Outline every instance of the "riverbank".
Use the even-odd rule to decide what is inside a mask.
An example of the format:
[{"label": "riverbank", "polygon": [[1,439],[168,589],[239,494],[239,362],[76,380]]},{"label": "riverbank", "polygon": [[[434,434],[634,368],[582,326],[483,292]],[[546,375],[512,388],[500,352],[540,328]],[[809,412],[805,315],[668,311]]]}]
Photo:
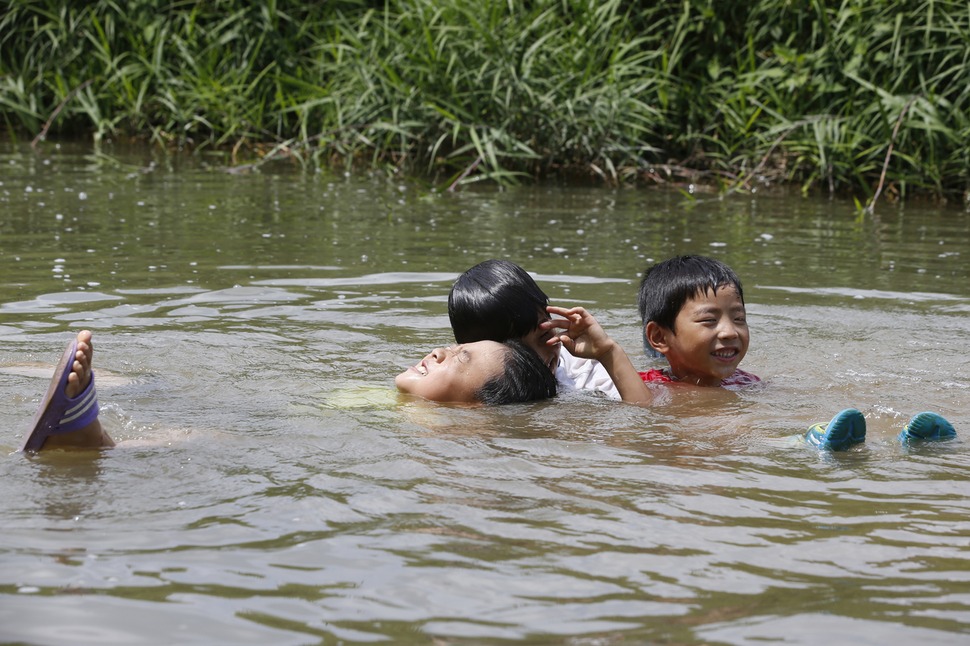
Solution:
[{"label": "riverbank", "polygon": [[700,183],[728,192],[781,182],[812,191],[853,194],[862,202],[925,195],[940,199],[965,199],[970,185],[970,5],[953,2],[853,2],[796,9],[783,0],[763,0],[750,4],[660,1],[647,8],[611,0],[582,3],[401,0],[312,3],[127,3],[123,12],[106,0],[84,4],[48,0],[12,5],[0,19],[0,116],[8,138],[42,138],[85,134],[95,139],[137,137],[165,146],[226,150],[232,164],[244,165],[284,157],[306,165],[377,168],[426,175],[441,187],[476,181],[506,182],[563,174],[589,175],[610,183]]}]

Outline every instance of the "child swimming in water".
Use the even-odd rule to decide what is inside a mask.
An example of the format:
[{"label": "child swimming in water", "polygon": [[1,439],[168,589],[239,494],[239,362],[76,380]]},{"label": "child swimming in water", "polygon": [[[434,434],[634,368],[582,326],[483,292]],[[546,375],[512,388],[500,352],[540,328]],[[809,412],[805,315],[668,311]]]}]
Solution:
[{"label": "child swimming in water", "polygon": [[[555,378],[535,352],[517,339],[503,343],[487,341],[434,350],[418,363],[396,377],[395,383],[399,391],[434,401],[489,405],[525,402],[552,397],[556,394]],[[84,330],[69,344],[56,368],[47,392],[20,450],[27,451],[61,448],[109,448],[116,445],[101,426],[93,366],[93,345],[91,331]]]},{"label": "child swimming in water", "polygon": [[[733,389],[760,383],[760,378],[737,368],[748,350],[750,339],[741,281],[730,267],[715,259],[702,256],[683,255],[668,259],[645,269],[637,296],[645,346],[666,358],[668,367],[641,373],[645,381]],[[865,441],[866,429],[865,418],[860,411],[850,408],[839,412],[827,425],[813,424],[805,435],[809,443],[822,449],[843,450]],[[913,417],[900,434],[899,439],[904,442],[946,439],[956,436],[953,426],[938,413],[924,412]]]},{"label": "child swimming in water", "polygon": [[503,342],[509,339],[520,339],[539,354],[556,377],[561,389],[596,391],[618,400],[620,395],[604,367],[597,361],[574,356],[557,343],[552,330],[541,325],[551,319],[546,309],[550,300],[536,282],[521,266],[506,260],[492,259],[481,262],[462,273],[454,283],[449,293],[448,306],[449,318],[456,341],[462,343],[486,340]]},{"label": "child swimming in water", "polygon": [[737,368],[748,351],[750,339],[741,281],[728,266],[714,259],[698,256],[679,256],[654,265],[645,271],[639,288],[638,301],[645,344],[667,359],[668,367],[643,374],[644,381],[735,388],[759,382],[760,378]]},{"label": "child swimming in water", "polygon": [[533,349],[517,339],[510,339],[500,343],[488,340],[435,349],[422,360],[395,378],[395,384],[400,391],[434,401],[491,405],[525,402],[554,397],[556,393],[556,381],[546,364]]}]

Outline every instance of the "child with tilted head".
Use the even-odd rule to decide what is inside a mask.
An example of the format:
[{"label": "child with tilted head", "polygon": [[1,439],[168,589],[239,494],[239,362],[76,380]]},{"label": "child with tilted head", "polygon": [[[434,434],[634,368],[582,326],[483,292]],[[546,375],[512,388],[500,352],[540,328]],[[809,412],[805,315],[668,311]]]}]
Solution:
[{"label": "child with tilted head", "polygon": [[[522,403],[555,397],[557,387],[555,378],[536,351],[517,339],[508,339],[503,342],[485,341],[435,349],[394,379],[399,392],[437,402],[482,405]],[[56,367],[49,386],[20,450],[30,452],[52,449],[89,449],[114,447],[115,443],[102,428],[93,367],[93,345],[91,331],[83,330],[69,343]]]},{"label": "child with tilted head", "polygon": [[521,266],[506,260],[491,259],[481,262],[461,274],[451,288],[448,303],[449,318],[457,343],[469,343],[487,340],[501,342],[511,339],[520,339],[539,354],[563,390],[588,390],[603,393],[614,400],[621,397],[607,371],[599,361],[574,356],[561,346],[549,325],[548,298],[535,281]]},{"label": "child with tilted head", "polygon": [[[662,355],[667,361],[668,367],[640,373],[644,381],[735,389],[757,384],[760,378],[738,368],[749,347],[750,337],[741,282],[733,270],[722,262],[708,257],[685,255],[671,258],[648,268],[642,277],[638,297],[645,351]],[[809,443],[822,449],[843,450],[865,441],[866,431],[865,416],[855,408],[840,411],[827,425],[813,424],[804,437]],[[913,417],[899,435],[900,442],[947,439],[955,437],[955,431],[947,420],[934,412],[923,412]]]},{"label": "child with tilted head", "polygon": [[735,388],[757,383],[760,378],[737,368],[748,350],[750,338],[741,282],[733,270],[717,260],[700,256],[678,256],[652,266],[645,271],[639,288],[638,303],[642,323],[645,346],[666,358],[669,367],[643,373],[643,380],[653,382],[679,382],[693,385]]}]

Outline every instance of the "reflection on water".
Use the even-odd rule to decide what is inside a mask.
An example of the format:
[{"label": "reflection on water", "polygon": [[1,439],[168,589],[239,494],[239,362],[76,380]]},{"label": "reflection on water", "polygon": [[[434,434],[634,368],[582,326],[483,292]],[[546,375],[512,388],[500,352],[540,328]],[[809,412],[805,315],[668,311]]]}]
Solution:
[{"label": "reflection on water", "polygon": [[[706,643],[815,642],[837,634],[882,643],[961,643],[970,629],[968,586],[970,382],[968,371],[970,222],[964,212],[911,205],[859,220],[848,204],[773,195],[689,204],[679,194],[554,186],[435,195],[414,184],[298,174],[287,168],[241,177],[126,152],[117,164],[67,148],[40,152],[0,147],[0,268],[0,444],[7,454],[17,446],[71,329],[93,329],[105,423],[122,446],[106,453],[8,454],[1,467],[5,495],[0,510],[0,638],[33,643],[171,643],[474,642],[501,640]],[[639,273],[650,261],[686,251],[719,256],[737,269],[745,283],[753,345],[743,367],[765,378],[764,388],[666,398],[657,408],[639,409],[572,392],[553,402],[486,410],[438,406],[400,398],[392,391],[392,376],[429,348],[449,341],[446,294],[456,274],[486,257],[508,257],[531,269],[556,303],[587,305],[634,355],[640,344],[634,296]],[[870,426],[867,444],[842,455],[819,455],[789,438],[848,405],[862,409]],[[904,449],[893,438],[912,414],[926,409],[944,412],[964,438],[941,445]]]}]

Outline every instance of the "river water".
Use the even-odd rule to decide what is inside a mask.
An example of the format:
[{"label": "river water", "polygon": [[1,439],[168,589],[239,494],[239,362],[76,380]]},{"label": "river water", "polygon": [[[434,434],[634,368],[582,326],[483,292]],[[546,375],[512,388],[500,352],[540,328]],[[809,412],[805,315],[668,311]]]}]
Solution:
[{"label": "river water", "polygon": [[[249,174],[225,173],[218,156],[167,156],[148,150],[2,144],[0,151],[0,472],[0,641],[37,644],[577,643],[964,644],[970,635],[970,216],[962,206],[880,203],[874,215],[859,216],[850,202],[766,191],[722,199],[702,192],[569,186],[471,187],[448,194],[410,180],[322,174],[270,163]],[[431,348],[451,341],[445,305],[450,284],[461,271],[486,258],[510,258],[532,272],[555,304],[587,306],[645,370],[635,303],[638,276],[648,264],[680,252],[713,255],[734,266],[744,283],[753,343],[742,367],[763,377],[764,386],[735,393],[675,394],[644,410],[577,392],[533,405],[471,409],[397,398],[392,377]],[[16,453],[65,343],[83,327],[94,331],[102,419],[119,446],[105,452]],[[849,405],[867,414],[868,442],[843,454],[820,454],[790,438]],[[905,449],[894,438],[911,414],[935,409],[954,422],[959,439]]]}]

